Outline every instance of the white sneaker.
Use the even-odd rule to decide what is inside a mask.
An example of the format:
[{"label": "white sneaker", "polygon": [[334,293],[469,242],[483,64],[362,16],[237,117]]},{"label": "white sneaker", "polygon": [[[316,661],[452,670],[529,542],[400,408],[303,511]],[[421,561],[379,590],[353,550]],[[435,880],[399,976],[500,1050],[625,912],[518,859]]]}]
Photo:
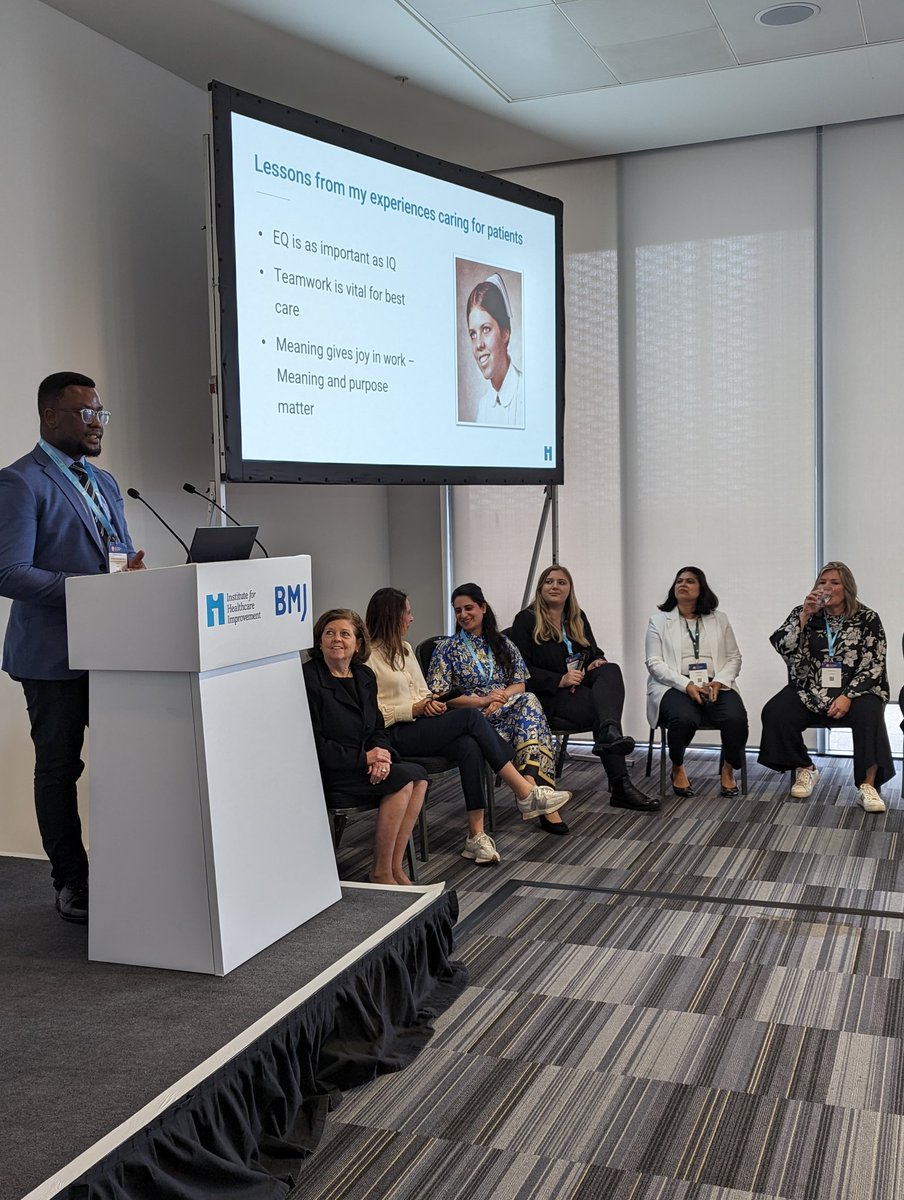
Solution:
[{"label": "white sneaker", "polygon": [[559,791],[547,786],[541,786],[535,785],[526,798],[517,800],[518,808],[523,820],[530,820],[556,811],[570,801],[572,797],[572,793],[568,791]]},{"label": "white sneaker", "polygon": [[864,783],[859,786],[857,797],[858,802],[865,811],[871,813],[881,813],[886,811],[886,806],[877,790],[871,785]]},{"label": "white sneaker", "polygon": [[810,797],[819,777],[819,771],[814,767],[803,767],[796,770],[794,782],[790,789],[790,795],[797,799],[805,799]]},{"label": "white sneaker", "polygon": [[492,838],[483,831],[471,837],[467,838],[461,856],[466,859],[472,860],[477,864],[492,864],[499,863],[501,859]]}]

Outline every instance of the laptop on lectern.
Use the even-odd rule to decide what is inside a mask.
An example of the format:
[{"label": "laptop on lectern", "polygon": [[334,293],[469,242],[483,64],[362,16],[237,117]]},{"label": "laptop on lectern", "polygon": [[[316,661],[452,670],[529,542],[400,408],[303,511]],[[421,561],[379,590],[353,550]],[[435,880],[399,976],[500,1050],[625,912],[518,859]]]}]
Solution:
[{"label": "laptop on lectern", "polygon": [[196,528],[189,551],[189,563],[205,563],[244,560],[249,560],[259,526],[208,526]]}]

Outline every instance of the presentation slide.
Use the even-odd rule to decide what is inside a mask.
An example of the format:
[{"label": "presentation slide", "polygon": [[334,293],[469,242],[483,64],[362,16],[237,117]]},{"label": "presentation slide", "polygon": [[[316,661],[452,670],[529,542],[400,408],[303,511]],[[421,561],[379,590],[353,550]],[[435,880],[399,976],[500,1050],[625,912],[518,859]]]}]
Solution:
[{"label": "presentation slide", "polygon": [[[222,370],[228,478],[339,481],[552,481],[561,477],[563,359],[561,305],[561,207],[556,201],[492,179],[495,194],[399,163],[421,157],[303,114],[293,116],[346,145],[229,108],[214,127],[215,148],[228,131],[229,199],[217,228],[222,312]],[[490,177],[429,159],[424,164],[485,186]],[[285,108],[257,102],[284,118]],[[224,182],[217,177],[217,211]]]}]

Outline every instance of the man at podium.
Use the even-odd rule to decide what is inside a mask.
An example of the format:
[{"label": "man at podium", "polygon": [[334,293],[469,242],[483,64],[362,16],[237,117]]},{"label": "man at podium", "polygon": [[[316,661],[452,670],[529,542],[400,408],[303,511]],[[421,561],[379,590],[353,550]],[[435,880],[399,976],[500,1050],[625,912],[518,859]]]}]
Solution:
[{"label": "man at podium", "polygon": [[142,569],[144,551],[135,551],[128,532],[121,493],[113,475],[91,465],[98,456],[110,413],[101,404],[92,378],[68,371],[47,376],[38,389],[40,440],[33,450],[0,472],[0,594],[13,600],[4,642],[2,668],[24,689],[35,750],[35,807],[44,849],[50,859],[57,911],[64,920],[85,923],[88,917],[88,861],[82,840],[76,786],[84,765],[80,757],[89,716],[88,673],[69,670],[64,580],[69,576]]}]

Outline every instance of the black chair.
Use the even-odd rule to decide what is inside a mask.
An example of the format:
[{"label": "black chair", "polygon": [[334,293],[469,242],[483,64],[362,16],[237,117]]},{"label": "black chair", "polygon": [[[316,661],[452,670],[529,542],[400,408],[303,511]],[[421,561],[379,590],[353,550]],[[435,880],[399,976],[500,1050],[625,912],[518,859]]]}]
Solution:
[{"label": "black chair", "polygon": [[[486,773],[486,790],[487,802],[486,819],[487,831],[491,834],[495,832],[496,826],[495,801],[495,776],[491,767],[487,764]],[[444,639],[442,634],[423,639],[415,648],[415,654],[422,672],[427,677],[433,652],[437,643]],[[431,776],[439,778],[452,770],[457,770],[456,764],[450,760],[438,757],[433,759],[421,758],[409,760],[422,764]]]},{"label": "black chair", "polygon": [[[379,807],[379,799],[360,801],[333,794],[326,797],[327,812],[330,825],[334,851],[338,851],[340,842],[347,825],[349,816],[364,812],[375,812]],[[409,837],[406,855],[409,876],[413,883],[417,882],[413,837]],[[422,831],[422,837],[426,837],[426,825]]]},{"label": "black chair", "polygon": [[[658,727],[650,727],[645,776],[650,777],[652,769],[652,763],[654,748],[654,738],[658,729],[660,740],[660,777],[659,788],[661,797],[665,799],[666,793],[667,759],[667,732],[665,724],[661,723]],[[741,779],[741,794],[746,795],[748,791],[746,753],[740,769]],[[702,730],[716,730],[716,726],[707,723],[703,723],[698,727]],[[724,760],[724,755],[720,754],[720,771]]]}]

